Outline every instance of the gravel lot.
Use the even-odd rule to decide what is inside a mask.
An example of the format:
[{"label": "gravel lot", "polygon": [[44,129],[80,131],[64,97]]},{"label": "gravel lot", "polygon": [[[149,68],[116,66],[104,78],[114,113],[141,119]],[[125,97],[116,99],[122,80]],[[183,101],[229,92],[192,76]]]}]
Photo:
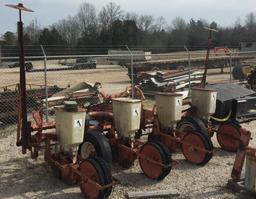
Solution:
[{"label": "gravel lot", "polygon": [[[174,166],[170,174],[162,181],[158,182],[150,180],[143,175],[137,163],[130,170],[123,170],[115,164],[113,168],[113,175],[122,183],[114,187],[111,198],[115,199],[124,198],[126,191],[157,190],[174,188],[178,190],[180,194],[180,198],[228,198],[256,198],[251,195],[245,193],[235,194],[229,191],[226,187],[226,183],[230,176],[235,156],[234,154],[222,151],[218,147],[216,140],[214,139],[214,144],[217,148],[212,160],[204,167],[195,166],[188,163],[184,160],[183,155],[179,152],[173,155],[173,159],[178,160],[179,164]],[[70,187],[54,177],[46,163],[44,163],[41,157],[38,161],[34,161],[29,158],[29,154],[25,155],[22,154],[20,148],[15,146],[15,132],[0,139],[0,198],[13,198],[17,199],[38,198],[43,198],[62,199],[66,198],[79,199],[83,198],[81,194],[78,186]],[[256,127],[256,121],[243,125],[253,132]],[[253,134],[254,138],[249,145],[256,147],[255,135]],[[15,131],[15,127],[13,127],[13,132]]]},{"label": "gravel lot", "polygon": [[[235,154],[221,151],[214,136],[213,142],[216,148],[216,152],[211,160],[206,166],[202,167],[192,165],[186,162],[181,152],[173,153],[173,159],[178,160],[179,164],[174,166],[170,174],[162,181],[158,182],[150,180],[143,175],[137,163],[130,170],[123,170],[115,164],[113,167],[113,175],[120,180],[121,184],[115,186],[110,198],[116,199],[125,198],[125,193],[129,191],[154,190],[169,189],[173,188],[178,190],[180,194],[179,198],[211,198],[215,199],[220,198],[256,198],[251,195],[245,193],[237,194],[232,193],[226,188],[226,184],[230,176],[235,157]],[[31,199],[42,198],[63,199],[67,198],[78,199],[84,198],[83,197],[78,186],[71,187],[65,184],[54,177],[50,169],[40,156],[37,162],[30,159],[29,154],[23,155],[20,148],[16,147],[16,137],[15,133],[16,127],[12,126],[1,130],[0,135],[0,198]],[[93,81],[103,81],[103,88],[111,92],[115,92],[122,91],[129,83],[125,70],[120,69],[120,72],[104,73],[99,73],[94,76],[90,74],[81,75],[81,79]],[[256,137],[254,133],[256,126],[256,121],[243,125],[252,132],[253,139],[249,145],[256,147]]]}]

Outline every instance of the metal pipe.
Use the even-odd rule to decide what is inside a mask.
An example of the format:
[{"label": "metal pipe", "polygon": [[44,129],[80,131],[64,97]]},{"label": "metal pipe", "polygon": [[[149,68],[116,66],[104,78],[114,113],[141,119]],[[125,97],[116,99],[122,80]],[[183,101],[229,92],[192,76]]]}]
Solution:
[{"label": "metal pipe", "polygon": [[188,54],[188,60],[189,74],[189,94],[188,94],[190,97],[191,89],[191,57],[190,52],[186,46],[184,46],[184,47]]},{"label": "metal pipe", "polygon": [[208,67],[209,61],[210,50],[212,43],[212,32],[219,32],[216,30],[211,28],[205,27],[206,31],[207,29],[209,33],[208,39],[208,43],[206,56],[205,63],[205,67],[203,76],[201,84],[201,88],[204,88],[206,84],[206,79]]},{"label": "metal pipe", "polygon": [[44,58],[44,74],[45,90],[45,95],[46,111],[46,119],[47,123],[49,121],[48,116],[48,92],[47,77],[47,57],[43,47],[43,45],[40,45]]},{"label": "metal pipe", "polygon": [[134,98],[134,76],[133,61],[133,55],[128,46],[127,44],[126,47],[129,52],[131,56],[131,77],[132,91],[132,98]]},{"label": "metal pipe", "polygon": [[209,31],[208,44],[206,56],[205,63],[205,67],[203,76],[201,84],[201,88],[204,88],[206,84],[206,79],[208,66],[209,60],[210,49],[211,45],[212,33],[213,32]]},{"label": "metal pipe", "polygon": [[[22,135],[21,139],[22,145],[26,148],[28,148],[29,144],[30,136],[32,136],[28,133],[27,124],[27,113],[26,94],[26,86],[25,67],[24,55],[23,36],[23,24],[21,20],[21,16],[20,15],[20,20],[17,24],[18,30],[18,36],[19,54],[20,73],[20,102],[22,110],[21,112],[22,116]],[[20,10],[19,14],[19,16],[21,12]]]},{"label": "metal pipe", "polygon": [[19,55],[20,75],[20,101],[22,122],[21,137],[22,152],[25,153],[27,149],[31,149],[31,147],[29,146],[31,138],[31,134],[30,130],[31,122],[27,122],[27,114],[26,95],[26,79],[25,70],[24,51],[23,32],[23,26],[21,14],[21,10],[29,12],[33,12],[33,10],[24,7],[23,4],[19,3],[18,5],[5,5],[8,7],[14,8],[19,10],[19,20],[17,23],[18,37]]},{"label": "metal pipe", "polygon": [[229,59],[230,63],[230,84],[232,81],[232,50],[228,50],[230,51],[230,61]]}]

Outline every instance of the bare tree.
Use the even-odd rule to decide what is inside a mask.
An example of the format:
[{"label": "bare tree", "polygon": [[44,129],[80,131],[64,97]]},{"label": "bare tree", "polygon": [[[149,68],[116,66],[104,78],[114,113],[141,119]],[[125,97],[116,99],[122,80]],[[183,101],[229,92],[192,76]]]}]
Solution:
[{"label": "bare tree", "polygon": [[248,13],[250,14],[246,15],[245,23],[247,28],[249,29],[247,30],[253,29],[253,27],[254,27],[256,23],[256,19],[254,13]]},{"label": "bare tree", "polygon": [[98,24],[96,12],[94,5],[90,4],[86,2],[82,4],[81,3],[77,16],[77,21],[79,25],[80,29],[83,34],[90,34],[91,32],[95,32],[97,29]]},{"label": "bare tree", "polygon": [[245,27],[247,31],[246,36],[246,40],[249,41],[255,41],[256,27],[256,18],[254,14],[255,13],[250,13],[246,16],[245,23]]},{"label": "bare tree", "polygon": [[81,34],[81,33],[78,22],[77,17],[72,17],[70,16],[66,19],[60,20],[57,24],[53,25],[56,29],[62,36],[64,40],[65,40],[67,44],[76,44],[77,41]]},{"label": "bare tree", "polygon": [[151,30],[153,25],[154,19],[152,16],[148,15],[143,15],[139,17],[138,21],[138,25],[139,29],[146,32],[147,31]]},{"label": "bare tree", "polygon": [[172,22],[172,25],[173,29],[181,30],[185,30],[187,26],[187,25],[184,19],[180,17],[175,18]]},{"label": "bare tree", "polygon": [[159,32],[165,29],[166,29],[167,25],[167,23],[163,16],[159,17],[155,20],[155,23],[153,27],[154,31]]},{"label": "bare tree", "polygon": [[131,12],[132,13],[128,12],[127,12],[124,17],[124,20],[132,20],[136,22],[136,24],[137,24],[139,16],[138,15],[138,14]]},{"label": "bare tree", "polygon": [[187,25],[184,19],[180,17],[176,17],[172,22],[172,30],[170,36],[170,40],[169,42],[173,45],[182,45],[186,44],[186,43],[188,39],[187,29]]},{"label": "bare tree", "polygon": [[24,35],[27,35],[29,38],[32,44],[33,42],[33,44],[37,43],[41,32],[41,28],[36,18],[32,20],[24,29]]},{"label": "bare tree", "polygon": [[104,6],[99,14],[99,20],[102,28],[104,29],[108,28],[112,25],[114,21],[120,19],[122,16],[122,12],[120,6],[112,2],[111,2]]}]

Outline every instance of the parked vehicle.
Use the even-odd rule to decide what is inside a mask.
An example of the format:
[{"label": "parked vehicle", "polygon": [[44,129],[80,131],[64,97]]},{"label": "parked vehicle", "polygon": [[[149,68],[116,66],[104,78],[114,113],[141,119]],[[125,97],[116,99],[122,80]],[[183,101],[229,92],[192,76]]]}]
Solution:
[{"label": "parked vehicle", "polygon": [[[33,65],[32,62],[25,62],[25,70],[27,71],[31,71],[33,69]],[[19,67],[19,63],[17,62],[15,63],[9,64],[8,67],[11,68],[15,68]]]},{"label": "parked vehicle", "polygon": [[76,69],[96,69],[97,62],[95,58],[93,57],[82,57],[84,58],[80,58],[76,59],[76,62],[73,67]]}]

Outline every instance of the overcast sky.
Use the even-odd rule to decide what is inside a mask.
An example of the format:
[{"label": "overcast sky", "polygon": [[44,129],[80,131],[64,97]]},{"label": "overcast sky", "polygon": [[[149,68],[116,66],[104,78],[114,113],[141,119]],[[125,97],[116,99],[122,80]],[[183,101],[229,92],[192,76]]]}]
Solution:
[{"label": "overcast sky", "polygon": [[[246,15],[251,12],[256,12],[256,0],[87,0],[87,2],[94,4],[98,12],[103,5],[111,1],[116,3],[121,6],[121,9],[125,11],[151,15],[155,17],[163,16],[169,24],[175,18],[179,16],[183,18],[187,21],[192,18],[197,19],[203,18],[210,22],[215,21],[222,26],[228,26],[233,25],[236,20],[240,17],[243,22]],[[9,30],[14,31],[16,30],[16,22],[19,14],[13,9],[8,8],[3,5],[8,4],[16,4],[19,2],[23,2],[28,7],[34,10],[34,13],[25,13],[23,16],[25,24],[29,23],[32,19],[36,18],[41,25],[43,27],[51,24],[70,15],[76,14],[80,4],[86,0],[22,0],[18,1],[14,0],[0,0],[0,35]]]}]

